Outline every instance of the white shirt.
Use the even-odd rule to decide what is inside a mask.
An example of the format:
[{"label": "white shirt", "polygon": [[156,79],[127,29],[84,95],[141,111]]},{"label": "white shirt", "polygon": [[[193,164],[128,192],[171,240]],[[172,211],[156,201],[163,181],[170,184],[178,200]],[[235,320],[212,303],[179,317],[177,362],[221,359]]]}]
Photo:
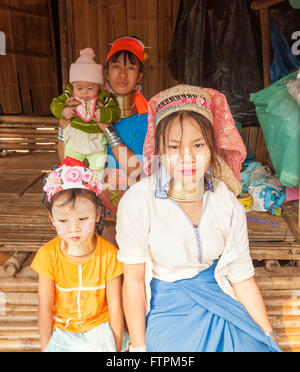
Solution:
[{"label": "white shirt", "polygon": [[117,222],[117,240],[119,248],[118,260],[126,264],[135,264],[146,263],[145,283],[146,285],[147,313],[150,309],[150,302],[151,298],[150,283],[153,277],[162,280],[171,282],[194,277],[212,265],[215,260],[219,259],[215,272],[215,279],[224,292],[235,298],[230,282],[237,283],[248,279],[254,275],[254,270],[249,250],[248,234],[246,216],[244,209],[232,192],[229,191],[224,183],[220,181],[214,192],[208,191],[204,195],[202,215],[198,225],[194,226],[192,222],[175,201],[168,199],[155,198],[156,179],[154,175],[143,179],[128,190],[122,198],[118,207]]}]

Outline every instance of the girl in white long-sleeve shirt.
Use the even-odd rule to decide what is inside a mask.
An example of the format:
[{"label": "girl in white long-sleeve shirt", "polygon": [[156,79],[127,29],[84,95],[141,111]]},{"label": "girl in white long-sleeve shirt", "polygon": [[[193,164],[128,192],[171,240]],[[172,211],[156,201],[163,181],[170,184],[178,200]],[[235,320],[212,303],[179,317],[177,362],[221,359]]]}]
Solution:
[{"label": "girl in white long-sleeve shirt", "polygon": [[234,195],[223,182],[214,178],[215,171],[218,167],[217,147],[214,137],[211,97],[201,88],[181,85],[163,92],[156,101],[156,147],[160,160],[159,170],[151,177],[145,178],[126,192],[119,206],[117,221],[117,239],[119,247],[118,259],[124,263],[124,308],[131,340],[131,350],[157,352],[192,351],[280,351],[274,340],[275,336],[267,316],[263,301],[254,279],[254,270],[249,250],[246,219],[244,210]]}]

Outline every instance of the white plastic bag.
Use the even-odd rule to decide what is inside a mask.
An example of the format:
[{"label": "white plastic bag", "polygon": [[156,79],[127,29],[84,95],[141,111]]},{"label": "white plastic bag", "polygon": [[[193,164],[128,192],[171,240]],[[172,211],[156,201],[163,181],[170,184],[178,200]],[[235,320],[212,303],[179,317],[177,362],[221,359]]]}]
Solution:
[{"label": "white plastic bag", "polygon": [[248,188],[248,193],[252,196],[253,200],[253,205],[251,210],[254,211],[265,212],[269,211],[272,206],[276,208],[281,206],[284,201],[286,197],[285,187],[279,181],[277,176],[270,176],[267,183],[261,185]]}]

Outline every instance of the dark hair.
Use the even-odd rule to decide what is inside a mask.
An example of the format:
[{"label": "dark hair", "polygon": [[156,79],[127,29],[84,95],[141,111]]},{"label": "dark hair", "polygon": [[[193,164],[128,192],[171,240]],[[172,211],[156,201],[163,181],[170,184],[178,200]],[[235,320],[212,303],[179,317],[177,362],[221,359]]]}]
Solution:
[{"label": "dark hair", "polygon": [[100,206],[99,201],[100,203],[99,199],[95,193],[89,190],[77,188],[73,188],[75,189],[70,189],[61,191],[56,193],[51,199],[50,202],[46,199],[44,203],[45,206],[49,211],[52,215],[52,209],[54,202],[62,196],[67,196],[67,199],[60,205],[63,206],[72,203],[73,208],[75,203],[75,202],[78,197],[84,197],[90,200],[95,206],[97,208]]},{"label": "dark hair", "polygon": [[[109,60],[104,67],[106,71],[108,71],[109,65],[110,63],[114,63],[118,61],[119,56],[123,54],[124,62],[124,66],[126,65],[126,61],[129,60],[129,62],[133,65],[138,65],[139,69],[139,72],[142,73],[143,71],[143,64],[135,54],[127,50],[122,50],[115,53],[111,56]],[[138,37],[134,36],[130,36],[131,38],[135,38],[136,40],[141,41]]]},{"label": "dark hair", "polygon": [[157,127],[155,137],[155,155],[158,155],[161,148],[165,150],[166,146],[166,140],[172,123],[176,117],[179,117],[181,128],[181,133],[183,128],[183,119],[190,117],[194,119],[198,124],[201,130],[204,139],[209,148],[211,155],[211,162],[213,173],[216,168],[220,167],[219,163],[217,159],[217,147],[213,128],[211,122],[205,117],[199,113],[192,111],[187,111],[183,110],[183,111],[173,113],[161,120]]},{"label": "dark hair", "polygon": [[78,197],[85,197],[95,204],[96,209],[101,208],[101,216],[99,221],[96,225],[96,232],[100,235],[102,234],[105,222],[106,210],[103,206],[101,201],[99,197],[93,192],[89,190],[83,189],[75,188],[66,190],[58,192],[53,196],[49,202],[44,193],[43,196],[42,201],[44,205],[52,216],[52,209],[54,202],[62,196],[67,196],[67,199],[60,205],[62,206],[66,205],[70,203],[74,206],[75,202]]},{"label": "dark hair", "polygon": [[129,60],[129,62],[133,65],[137,65],[139,69],[139,72],[142,73],[143,71],[143,64],[135,54],[129,51],[125,50],[121,50],[113,54],[105,66],[105,70],[108,71],[109,65],[110,63],[114,63],[118,61],[119,56],[123,54],[124,62],[124,66],[126,65],[126,61]]}]

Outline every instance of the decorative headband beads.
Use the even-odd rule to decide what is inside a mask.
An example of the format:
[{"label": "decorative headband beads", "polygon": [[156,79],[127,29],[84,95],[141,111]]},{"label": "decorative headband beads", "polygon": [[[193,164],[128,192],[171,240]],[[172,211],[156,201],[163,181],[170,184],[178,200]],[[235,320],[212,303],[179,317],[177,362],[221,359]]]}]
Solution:
[{"label": "decorative headband beads", "polygon": [[71,158],[67,156],[57,169],[53,170],[46,179],[43,189],[46,194],[46,196],[49,203],[53,196],[58,192],[70,189],[76,189],[74,188],[85,189],[94,192],[98,197],[102,191],[102,184],[99,179],[97,173],[89,169],[81,162]]}]

